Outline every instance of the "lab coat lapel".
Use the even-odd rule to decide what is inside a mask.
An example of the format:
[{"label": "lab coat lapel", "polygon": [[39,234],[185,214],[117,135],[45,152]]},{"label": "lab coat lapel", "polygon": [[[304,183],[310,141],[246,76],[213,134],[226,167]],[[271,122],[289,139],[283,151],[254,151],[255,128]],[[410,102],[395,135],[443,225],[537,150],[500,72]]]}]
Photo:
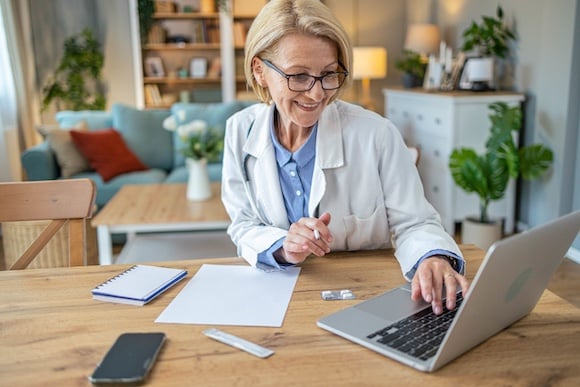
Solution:
[{"label": "lab coat lapel", "polygon": [[273,106],[262,112],[266,113],[258,116],[244,146],[244,151],[251,155],[256,161],[248,164],[248,173],[254,189],[256,199],[265,216],[270,220],[272,224],[279,227],[288,228],[289,224],[288,219],[280,186],[274,148],[270,138],[269,124]]},{"label": "lab coat lapel", "polygon": [[326,181],[324,173],[324,169],[329,168],[337,168],[344,165],[344,152],[341,126],[338,112],[334,103],[332,103],[326,108],[319,121],[316,143],[316,160],[313,175],[309,203],[309,216],[318,216],[317,211],[318,206],[326,190]]}]

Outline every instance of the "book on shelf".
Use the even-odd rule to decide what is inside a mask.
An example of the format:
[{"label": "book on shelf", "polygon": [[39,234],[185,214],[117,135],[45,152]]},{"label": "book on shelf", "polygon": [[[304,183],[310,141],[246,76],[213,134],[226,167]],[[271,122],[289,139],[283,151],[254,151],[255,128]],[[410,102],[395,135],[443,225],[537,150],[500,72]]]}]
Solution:
[{"label": "book on shelf", "polygon": [[234,46],[237,48],[244,47],[246,39],[247,31],[245,24],[241,22],[234,22],[233,25],[234,42]]},{"label": "book on shelf", "polygon": [[135,305],[145,305],[173,286],[187,276],[187,270],[155,266],[143,265],[134,265],[91,290],[94,299],[102,301]]},{"label": "book on shelf", "polygon": [[145,96],[145,101],[147,105],[159,105],[163,104],[162,98],[158,87],[156,84],[146,84],[144,88]]},{"label": "book on shelf", "polygon": [[191,42],[194,43],[206,43],[207,41],[206,30],[205,24],[203,20],[192,20],[192,38]]},{"label": "book on shelf", "polygon": [[206,39],[205,43],[220,43],[220,33],[219,20],[205,20],[204,23],[205,27]]}]

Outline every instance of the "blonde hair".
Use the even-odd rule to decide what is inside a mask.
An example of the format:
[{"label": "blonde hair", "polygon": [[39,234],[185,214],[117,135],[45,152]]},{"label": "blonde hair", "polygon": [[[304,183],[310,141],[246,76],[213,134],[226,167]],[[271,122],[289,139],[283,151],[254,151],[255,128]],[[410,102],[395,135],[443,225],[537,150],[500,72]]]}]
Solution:
[{"label": "blonde hair", "polygon": [[[278,42],[287,35],[294,33],[314,36],[328,39],[336,44],[338,55],[338,60],[351,75],[352,73],[352,46],[349,38],[343,26],[326,5],[319,0],[270,0],[262,9],[254,20],[247,36],[245,48],[244,70],[246,79],[249,85],[262,102],[271,103],[271,96],[268,89],[261,86],[254,77],[252,65],[253,59],[257,57],[269,60],[275,60]],[[353,81],[349,75],[342,86],[332,97],[330,102],[339,98],[345,88]]]}]

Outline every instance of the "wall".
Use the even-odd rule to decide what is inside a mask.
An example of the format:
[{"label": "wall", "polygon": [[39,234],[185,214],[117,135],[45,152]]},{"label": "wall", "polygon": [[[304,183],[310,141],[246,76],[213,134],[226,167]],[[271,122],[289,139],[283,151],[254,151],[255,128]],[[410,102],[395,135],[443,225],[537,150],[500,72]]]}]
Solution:
[{"label": "wall", "polygon": [[[402,51],[406,26],[406,9],[404,0],[329,0],[324,1],[344,25],[352,40],[353,46],[381,46],[387,48],[387,78],[371,80],[371,95],[374,101],[375,110],[380,114],[384,114],[384,107],[382,90],[386,87],[400,84],[402,75],[395,67],[395,63]],[[352,88],[344,94],[344,100],[357,101],[360,96],[361,88],[360,81],[355,81]]]}]

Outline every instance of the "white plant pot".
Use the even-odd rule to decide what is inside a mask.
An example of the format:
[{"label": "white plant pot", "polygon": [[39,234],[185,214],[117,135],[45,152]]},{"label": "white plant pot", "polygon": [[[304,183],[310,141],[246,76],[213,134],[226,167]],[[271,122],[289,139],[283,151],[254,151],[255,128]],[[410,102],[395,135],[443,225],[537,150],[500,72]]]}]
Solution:
[{"label": "white plant pot", "polygon": [[467,217],[462,223],[461,238],[463,244],[473,244],[482,249],[486,250],[496,241],[502,239],[502,222],[498,220],[491,223],[482,223]]},{"label": "white plant pot", "polygon": [[211,197],[211,189],[207,166],[207,162],[205,159],[197,160],[196,160],[190,158],[186,159],[186,164],[189,174],[186,195],[188,200],[196,201],[200,201],[208,199]]}]

